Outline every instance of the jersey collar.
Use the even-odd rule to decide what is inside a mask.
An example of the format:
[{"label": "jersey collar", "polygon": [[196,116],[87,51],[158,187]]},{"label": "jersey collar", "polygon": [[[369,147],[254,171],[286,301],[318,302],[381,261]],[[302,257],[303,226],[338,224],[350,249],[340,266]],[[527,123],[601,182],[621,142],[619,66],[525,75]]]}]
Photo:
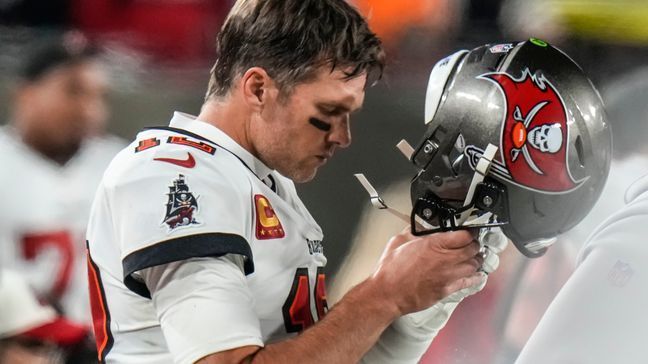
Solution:
[{"label": "jersey collar", "polygon": [[202,136],[211,141],[217,144],[222,148],[226,149],[236,156],[260,179],[264,179],[268,177],[272,171],[269,167],[241,146],[228,135],[213,125],[197,119],[195,116],[175,111],[173,117],[170,122],[170,127],[183,129]]}]

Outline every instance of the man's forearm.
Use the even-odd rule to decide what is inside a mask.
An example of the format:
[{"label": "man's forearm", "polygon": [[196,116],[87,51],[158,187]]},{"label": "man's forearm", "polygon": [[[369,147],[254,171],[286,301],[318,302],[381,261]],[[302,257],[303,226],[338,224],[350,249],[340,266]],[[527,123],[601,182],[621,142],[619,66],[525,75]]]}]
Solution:
[{"label": "man's forearm", "polygon": [[375,343],[388,326],[401,315],[424,310],[457,291],[480,284],[484,278],[476,272],[484,260],[479,254],[480,246],[471,231],[457,231],[420,237],[413,237],[407,233],[400,234],[391,240],[374,274],[368,279],[351,290],[324,319],[298,336],[263,348],[248,346],[212,354],[201,359],[200,363],[280,363],[287,362],[310,363],[356,363]]},{"label": "man's forearm", "polygon": [[313,363],[356,363],[376,342],[384,330],[399,314],[397,308],[386,304],[374,290],[373,283],[370,279],[353,288],[329,313],[325,318],[309,329],[305,331],[297,337],[267,346],[256,353],[253,358],[252,363],[274,363],[278,362]]}]

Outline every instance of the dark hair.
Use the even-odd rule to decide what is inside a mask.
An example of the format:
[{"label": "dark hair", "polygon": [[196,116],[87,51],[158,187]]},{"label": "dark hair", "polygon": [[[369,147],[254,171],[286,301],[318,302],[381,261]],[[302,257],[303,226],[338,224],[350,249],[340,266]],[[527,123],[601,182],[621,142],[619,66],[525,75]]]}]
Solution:
[{"label": "dark hair", "polygon": [[371,83],[381,77],[384,65],[384,52],[380,40],[369,28],[364,18],[344,0],[238,0],[230,12],[217,38],[217,58],[212,70],[206,100],[212,96],[224,96],[229,92],[235,79],[251,67],[262,67],[277,83],[282,92],[288,92],[295,84],[306,81],[315,75],[315,71],[321,66],[330,64],[331,69],[352,67],[352,71],[346,73],[349,79],[367,71]]},{"label": "dark hair", "polygon": [[75,31],[68,31],[58,36],[46,38],[31,46],[22,62],[19,72],[19,76],[24,80],[29,82],[36,81],[51,71],[59,66],[81,62],[98,56],[99,51],[97,47],[86,38],[82,33]]}]

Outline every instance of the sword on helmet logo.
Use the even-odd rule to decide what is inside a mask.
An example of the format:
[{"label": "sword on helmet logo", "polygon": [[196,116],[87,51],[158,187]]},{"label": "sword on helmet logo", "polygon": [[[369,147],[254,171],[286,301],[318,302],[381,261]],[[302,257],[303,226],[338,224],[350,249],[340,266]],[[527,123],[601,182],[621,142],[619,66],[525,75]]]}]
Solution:
[{"label": "sword on helmet logo", "polygon": [[[482,74],[476,78],[494,82],[503,96],[505,101],[500,141],[500,150],[501,160],[499,168],[494,169],[500,178],[504,178],[522,187],[546,193],[561,193],[568,192],[580,187],[590,177],[574,180],[568,168],[568,151],[566,142],[569,138],[569,128],[564,103],[560,95],[542,73],[533,74],[526,67],[518,79],[505,72]],[[464,149],[469,161],[475,163],[483,152],[474,146]]]}]

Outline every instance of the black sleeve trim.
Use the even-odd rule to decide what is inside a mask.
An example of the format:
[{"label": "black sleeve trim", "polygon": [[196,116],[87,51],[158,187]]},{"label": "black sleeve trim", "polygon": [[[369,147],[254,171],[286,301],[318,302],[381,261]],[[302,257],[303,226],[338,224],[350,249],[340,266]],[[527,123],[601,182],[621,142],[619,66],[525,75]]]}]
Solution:
[{"label": "black sleeve trim", "polygon": [[149,290],[144,283],[132,277],[132,273],[151,267],[196,257],[218,257],[228,254],[238,254],[245,257],[244,272],[247,276],[254,272],[254,266],[251,248],[246,240],[239,235],[222,233],[208,233],[187,236],[164,241],[136,251],[125,257],[122,262],[124,274],[124,284],[135,293],[146,298],[151,298]]}]

